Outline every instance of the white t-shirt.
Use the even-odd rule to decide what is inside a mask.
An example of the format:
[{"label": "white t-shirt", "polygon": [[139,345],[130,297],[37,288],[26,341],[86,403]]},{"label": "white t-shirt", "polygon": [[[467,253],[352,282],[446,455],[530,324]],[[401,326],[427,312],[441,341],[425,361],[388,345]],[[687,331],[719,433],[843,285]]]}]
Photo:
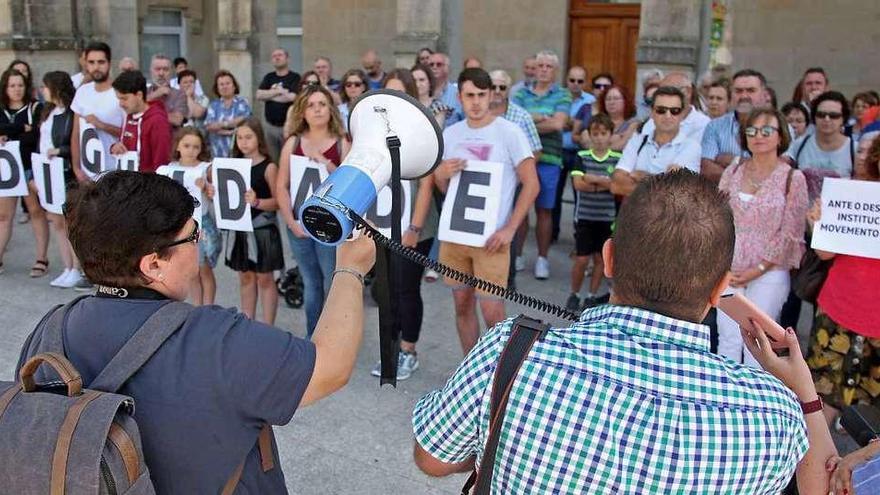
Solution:
[{"label": "white t-shirt", "polygon": [[533,156],[527,137],[517,125],[497,116],[489,125],[479,128],[471,128],[465,119],[446,128],[443,133],[444,145],[444,159],[453,158],[503,163],[503,171],[501,185],[501,198],[497,225],[499,229],[505,225],[509,218],[513,208],[513,200],[518,180],[516,168],[524,160]]},{"label": "white t-shirt", "polygon": [[[792,142],[784,155],[788,156],[797,160],[798,168],[802,170],[818,169],[823,171],[834,172],[839,177],[847,179],[852,176],[854,158],[857,152],[857,146],[855,140],[849,138],[845,140],[843,145],[836,150],[826,151],[819,148],[814,134],[807,134]],[[798,157],[798,150],[802,150]]]},{"label": "white t-shirt", "polygon": [[700,173],[701,147],[700,143],[693,139],[685,137],[680,131],[673,140],[661,146],[654,141],[654,135],[634,134],[627,143],[617,164],[616,168],[631,173],[637,170],[653,175],[665,172],[669,166],[674,164],[688,169],[696,173]]},{"label": "white t-shirt", "polygon": [[[111,88],[102,92],[96,92],[94,81],[81,86],[77,91],[71,106],[72,110],[81,117],[91,114],[95,115],[101,122],[121,128],[125,120],[126,114],[119,105],[115,91]],[[120,140],[120,136],[115,136],[98,129],[97,133],[105,149],[105,156],[109,156],[111,145]]]},{"label": "white t-shirt", "polygon": [[71,75],[71,80],[73,85],[75,89],[77,89],[82,85],[84,77],[84,75],[82,72],[78,72],[78,73]]}]

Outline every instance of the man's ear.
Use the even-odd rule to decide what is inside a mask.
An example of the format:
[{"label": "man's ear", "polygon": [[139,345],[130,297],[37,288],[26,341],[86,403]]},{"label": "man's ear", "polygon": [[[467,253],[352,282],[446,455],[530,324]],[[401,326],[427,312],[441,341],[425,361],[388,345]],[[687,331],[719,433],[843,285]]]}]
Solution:
[{"label": "man's ear", "polygon": [[605,277],[609,279],[613,279],[613,273],[614,261],[613,256],[614,250],[613,241],[611,237],[604,242],[602,249],[602,256],[604,264],[603,272]]},{"label": "man's ear", "polygon": [[709,303],[712,307],[716,307],[718,304],[722,295],[724,294],[727,289],[732,276],[731,272],[727,271],[723,277],[713,289],[710,295]]}]

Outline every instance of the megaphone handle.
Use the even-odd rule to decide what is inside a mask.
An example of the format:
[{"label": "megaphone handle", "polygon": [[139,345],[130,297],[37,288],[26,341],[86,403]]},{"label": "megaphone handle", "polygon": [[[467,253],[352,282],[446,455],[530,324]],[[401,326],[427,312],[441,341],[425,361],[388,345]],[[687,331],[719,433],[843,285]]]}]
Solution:
[{"label": "megaphone handle", "polygon": [[[381,256],[387,256],[386,263],[381,263],[378,269],[386,271],[388,291],[387,299],[381,298],[386,304],[379,304],[379,312],[380,322],[379,329],[380,351],[380,386],[389,383],[396,387],[397,366],[399,354],[398,350],[402,324],[400,312],[401,260],[396,256],[391,255],[391,249],[386,253],[378,239],[373,237]],[[402,236],[401,227],[401,170],[400,149],[401,143],[397,135],[386,136],[386,144],[388,148],[391,160],[391,185],[392,197],[391,220],[391,234],[393,243],[400,245]]]}]

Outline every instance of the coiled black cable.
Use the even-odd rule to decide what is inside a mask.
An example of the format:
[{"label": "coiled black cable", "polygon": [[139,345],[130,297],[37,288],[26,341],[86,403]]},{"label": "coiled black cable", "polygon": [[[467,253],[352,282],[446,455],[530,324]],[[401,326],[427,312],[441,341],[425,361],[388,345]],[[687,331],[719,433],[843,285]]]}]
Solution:
[{"label": "coiled black cable", "polygon": [[390,239],[371,226],[362,218],[352,211],[348,209],[347,214],[366,235],[387,249],[419,265],[432,269],[438,273],[474,288],[522,305],[562,318],[572,321],[577,321],[580,315],[570,311],[560,306],[518,292],[509,288],[503,287],[462,272],[440,263],[412,249]]}]

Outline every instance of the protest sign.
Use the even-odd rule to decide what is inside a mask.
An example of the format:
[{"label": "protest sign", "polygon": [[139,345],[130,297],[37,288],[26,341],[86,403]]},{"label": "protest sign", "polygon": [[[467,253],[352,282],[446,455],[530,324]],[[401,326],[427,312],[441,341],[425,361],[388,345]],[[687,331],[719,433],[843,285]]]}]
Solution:
[{"label": "protest sign", "polygon": [[250,171],[252,164],[252,159],[217,158],[213,160],[212,171],[212,181],[215,187],[214,208],[217,227],[221,229],[249,232],[253,231],[252,220],[250,212],[250,205],[244,200],[244,195],[250,188]]},{"label": "protest sign", "polygon": [[467,160],[466,168],[451,178],[441,214],[438,236],[439,240],[477,247],[483,247],[490,236],[497,230],[501,196],[503,167],[500,163],[483,161]]},{"label": "protest sign", "polygon": [[116,161],[115,170],[123,170],[136,172],[139,171],[139,155],[137,151],[129,151],[121,155],[113,156]]},{"label": "protest sign", "polygon": [[28,195],[27,183],[20,154],[19,141],[8,141],[0,147],[0,197],[22,197]]},{"label": "protest sign", "polygon": [[208,206],[201,204],[202,198],[202,192],[196,183],[200,179],[205,180],[207,166],[195,166],[165,165],[159,167],[156,171],[157,174],[164,175],[171,178],[185,187],[192,197],[201,203],[194,208],[193,216],[198,222],[202,222],[203,208]]},{"label": "protest sign", "polygon": [[[378,192],[376,201],[374,203],[366,213],[366,219],[373,223],[380,232],[387,237],[391,237],[391,214],[393,193],[389,184]],[[412,213],[412,187],[410,181],[405,180],[401,180],[401,231],[405,232],[411,223]]]},{"label": "protest sign", "polygon": [[826,178],[822,186],[821,203],[822,212],[821,219],[814,225],[811,247],[817,249],[836,253],[880,259],[880,182]]},{"label": "protest sign", "polygon": [[41,154],[36,153],[32,153],[32,168],[34,176],[34,180],[41,206],[48,212],[56,214],[63,214],[62,208],[66,198],[66,186],[64,174],[64,159],[56,156],[51,158]]},{"label": "protest sign", "polygon": [[291,206],[293,210],[293,216],[298,219],[299,210],[305,200],[310,197],[323,181],[326,180],[329,174],[327,169],[324,164],[299,155],[290,155],[290,190]]}]

